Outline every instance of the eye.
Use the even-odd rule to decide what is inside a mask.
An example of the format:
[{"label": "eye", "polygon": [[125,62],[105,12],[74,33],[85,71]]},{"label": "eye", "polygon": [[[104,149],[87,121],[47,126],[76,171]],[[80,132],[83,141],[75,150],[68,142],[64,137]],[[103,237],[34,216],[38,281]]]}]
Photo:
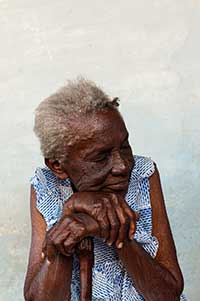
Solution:
[{"label": "eye", "polygon": [[104,153],[99,155],[95,158],[94,159],[93,161],[96,162],[103,162],[107,160],[108,156],[108,154],[106,153]]}]

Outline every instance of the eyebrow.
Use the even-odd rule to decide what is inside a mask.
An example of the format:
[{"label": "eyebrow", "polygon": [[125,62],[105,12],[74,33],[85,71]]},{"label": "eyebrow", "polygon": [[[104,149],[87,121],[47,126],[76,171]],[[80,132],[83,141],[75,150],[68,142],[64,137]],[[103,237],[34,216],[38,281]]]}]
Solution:
[{"label": "eyebrow", "polygon": [[[107,148],[104,146],[101,147],[96,151],[100,153],[103,152],[107,152],[111,150],[113,148]],[[126,135],[121,142],[122,145],[127,139],[128,141],[129,135],[129,134],[127,131]]]},{"label": "eyebrow", "polygon": [[[92,152],[86,154],[85,157],[86,158],[92,157],[99,154],[106,152],[108,152],[112,150],[112,148],[107,147],[107,148],[103,145],[101,146],[97,149],[92,151]],[[128,141],[129,135],[129,134],[127,131],[126,135],[121,142],[122,145],[127,139]]]}]

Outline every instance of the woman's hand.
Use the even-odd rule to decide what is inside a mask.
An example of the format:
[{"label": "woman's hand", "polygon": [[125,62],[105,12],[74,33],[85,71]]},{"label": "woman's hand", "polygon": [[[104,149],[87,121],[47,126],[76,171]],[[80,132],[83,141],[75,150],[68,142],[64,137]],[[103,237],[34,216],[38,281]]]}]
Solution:
[{"label": "woman's hand", "polygon": [[43,250],[44,253],[47,257],[49,261],[53,260],[57,252],[58,252],[66,256],[70,256],[75,251],[75,247],[80,241],[86,237],[91,236],[100,236],[100,231],[98,223],[91,217],[84,213],[77,213],[70,215],[61,218],[61,220],[51,229],[47,233],[45,243]]},{"label": "woman's hand", "polygon": [[98,222],[100,229],[100,237],[107,241],[107,245],[112,245],[115,241],[116,247],[121,248],[123,245],[123,241],[128,238],[133,240],[133,236],[136,230],[136,222],[139,218],[139,216],[136,212],[132,211],[128,205],[125,200],[119,197],[113,193],[101,192],[75,192],[64,205],[63,217],[71,214],[83,212],[89,215]]}]

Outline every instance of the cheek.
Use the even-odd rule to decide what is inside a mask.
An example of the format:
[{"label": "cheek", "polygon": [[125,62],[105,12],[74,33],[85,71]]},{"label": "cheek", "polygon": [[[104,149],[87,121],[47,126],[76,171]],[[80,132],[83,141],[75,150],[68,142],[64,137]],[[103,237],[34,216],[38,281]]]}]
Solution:
[{"label": "cheek", "polygon": [[79,175],[76,179],[76,182],[74,183],[76,187],[79,191],[89,190],[90,189],[95,190],[95,186],[98,191],[101,187],[101,183],[102,185],[106,179],[106,178],[110,171],[110,167],[109,164],[104,165],[102,164],[91,163],[86,165],[79,171]]}]

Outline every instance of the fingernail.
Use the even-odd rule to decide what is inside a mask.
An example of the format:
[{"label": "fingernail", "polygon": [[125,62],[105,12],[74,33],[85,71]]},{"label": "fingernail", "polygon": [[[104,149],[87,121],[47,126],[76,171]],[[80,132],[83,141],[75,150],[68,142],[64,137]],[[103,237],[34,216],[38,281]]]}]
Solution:
[{"label": "fingernail", "polygon": [[48,258],[47,260],[47,264],[50,265],[51,263],[51,262]]},{"label": "fingernail", "polygon": [[44,259],[45,255],[43,251],[41,255],[42,259]]},{"label": "fingernail", "polygon": [[112,246],[112,242],[107,242],[108,246]]},{"label": "fingernail", "polygon": [[123,246],[123,243],[121,241],[118,245],[118,247],[120,250]]}]

